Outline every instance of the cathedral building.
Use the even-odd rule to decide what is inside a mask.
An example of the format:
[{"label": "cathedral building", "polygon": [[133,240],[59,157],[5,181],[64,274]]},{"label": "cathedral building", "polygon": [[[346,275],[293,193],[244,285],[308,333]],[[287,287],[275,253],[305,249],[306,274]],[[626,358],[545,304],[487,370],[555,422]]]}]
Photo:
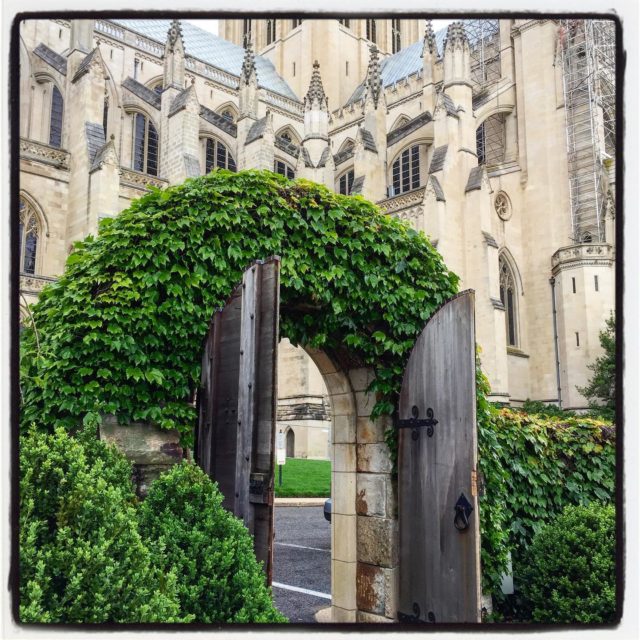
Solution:
[{"label": "cathedral building", "polygon": [[[20,172],[20,284],[22,317],[43,286],[61,273],[74,241],[96,232],[100,218],[117,215],[152,185],[161,188],[221,167],[233,170],[258,168],[315,181],[343,194],[359,194],[378,204],[383,213],[403,219],[428,236],[449,267],[461,277],[461,288],[476,290],[476,335],[494,400],[518,406],[528,398],[580,410],[588,405],[577,389],[589,380],[588,366],[601,354],[598,336],[615,304],[615,22],[604,20],[509,19],[460,21],[435,34],[430,22],[411,19],[274,19],[220,19],[220,38],[186,21],[122,19],[73,20],[49,19],[23,21],[20,30],[19,150]],[[327,456],[329,413],[323,381],[302,350],[281,346],[279,421],[290,455]]]}]

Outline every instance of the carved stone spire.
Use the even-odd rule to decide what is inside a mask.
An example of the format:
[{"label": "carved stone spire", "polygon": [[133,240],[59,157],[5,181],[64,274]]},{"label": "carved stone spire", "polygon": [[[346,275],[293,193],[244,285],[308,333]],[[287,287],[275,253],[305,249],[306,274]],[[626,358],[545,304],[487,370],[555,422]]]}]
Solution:
[{"label": "carved stone spire", "polygon": [[304,99],[304,103],[305,109],[322,108],[328,108],[328,100],[324,91],[319,69],[320,67],[319,63],[316,59],[313,64],[313,71],[308,91]]},{"label": "carved stone spire", "polygon": [[448,49],[461,48],[466,44],[468,47],[468,39],[462,22],[457,21],[451,23],[448,27],[447,34],[444,45],[445,50]]},{"label": "carved stone spire", "polygon": [[374,43],[370,48],[370,58],[367,71],[366,84],[366,95],[371,97],[374,104],[374,108],[377,108],[382,87],[381,72],[379,63],[378,50]]},{"label": "carved stone spire", "polygon": [[166,47],[169,52],[173,53],[175,48],[179,40],[182,45],[182,29],[180,21],[175,18],[171,23],[167,34],[167,38]]},{"label": "carved stone spire", "polygon": [[426,20],[425,35],[424,33],[423,44],[422,57],[424,57],[426,53],[437,56],[437,49],[435,33],[433,29],[432,20]]},{"label": "carved stone spire", "polygon": [[252,79],[257,80],[257,75],[255,61],[255,55],[253,51],[251,39],[247,39],[245,46],[245,53],[241,71],[241,85],[249,85]]}]

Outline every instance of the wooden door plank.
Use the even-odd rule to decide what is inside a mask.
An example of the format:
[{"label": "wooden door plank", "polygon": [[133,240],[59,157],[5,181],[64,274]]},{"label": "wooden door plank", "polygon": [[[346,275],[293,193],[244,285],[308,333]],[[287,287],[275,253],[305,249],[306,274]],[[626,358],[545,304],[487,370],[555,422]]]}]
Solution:
[{"label": "wooden door plank", "polygon": [[[475,337],[473,292],[467,292],[448,302],[432,317],[417,341],[406,368],[399,405],[399,420],[412,418],[412,407],[417,407],[419,418],[425,418],[430,407],[437,422],[430,438],[425,427],[399,429],[399,464],[400,578],[399,612],[423,621],[444,622],[480,622],[479,524],[477,498],[472,490],[471,479],[477,465],[475,398]],[[454,527],[455,505],[461,493],[473,506],[469,529],[461,532]]]}]

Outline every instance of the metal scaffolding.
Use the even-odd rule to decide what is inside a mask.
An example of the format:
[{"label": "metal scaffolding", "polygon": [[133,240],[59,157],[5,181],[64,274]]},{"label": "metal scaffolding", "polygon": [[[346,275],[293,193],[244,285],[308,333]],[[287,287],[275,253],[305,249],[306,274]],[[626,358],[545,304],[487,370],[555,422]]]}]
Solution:
[{"label": "metal scaffolding", "polygon": [[470,46],[471,77],[474,92],[481,90],[487,85],[500,79],[501,75],[500,54],[500,43],[499,20],[476,19],[478,20],[464,20],[463,24]]},{"label": "metal scaffolding", "polygon": [[573,242],[605,242],[605,229],[604,220],[607,196],[607,163],[613,158],[615,150],[615,23],[610,20],[593,20],[572,19],[561,21],[558,33],[559,45],[562,55],[567,147]]}]

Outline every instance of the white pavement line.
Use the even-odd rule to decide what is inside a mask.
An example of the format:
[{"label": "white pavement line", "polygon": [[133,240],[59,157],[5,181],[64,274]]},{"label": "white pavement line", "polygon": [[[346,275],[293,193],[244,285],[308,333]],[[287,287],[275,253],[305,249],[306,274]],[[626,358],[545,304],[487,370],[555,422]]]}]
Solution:
[{"label": "white pavement line", "polygon": [[291,543],[275,542],[276,545],[284,546],[303,549],[319,551],[328,552],[332,551],[329,549],[325,549],[307,546],[299,545]]},{"label": "white pavement line", "polygon": [[314,596],[325,599],[331,600],[331,595],[324,593],[303,588],[284,584],[276,582],[272,582],[272,586],[274,587],[301,593]]}]

